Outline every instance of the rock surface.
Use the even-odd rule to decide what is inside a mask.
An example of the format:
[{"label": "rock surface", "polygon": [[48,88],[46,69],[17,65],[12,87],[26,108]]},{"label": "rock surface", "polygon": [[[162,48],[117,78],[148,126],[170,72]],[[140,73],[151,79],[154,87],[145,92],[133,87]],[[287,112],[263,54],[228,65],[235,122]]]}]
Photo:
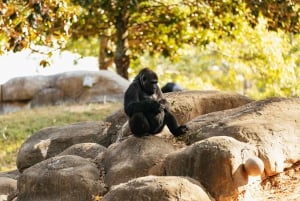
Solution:
[{"label": "rock surface", "polygon": [[0,176],[0,201],[5,200],[12,194],[14,194],[17,190],[17,181],[18,180],[3,176]]},{"label": "rock surface", "polygon": [[[169,132],[167,138],[164,134],[165,130],[156,136],[149,136],[141,138],[130,136],[130,132],[126,131],[126,116],[120,112],[115,113],[107,118],[105,122],[85,122],[59,127],[45,128],[33,134],[22,146],[18,155],[18,166],[21,171],[17,184],[18,201],[43,200],[89,200],[93,201],[138,200],[200,200],[239,201],[249,200],[260,201],[283,200],[296,200],[300,199],[300,187],[299,183],[300,175],[299,163],[300,159],[300,126],[299,122],[300,110],[300,98],[274,98],[258,101],[244,100],[240,102],[227,93],[209,92],[179,92],[167,94],[171,103],[171,108],[175,115],[188,125],[190,131],[185,135],[175,139]],[[291,193],[291,196],[277,197],[278,191]],[[118,139],[121,128],[125,128],[122,138]],[[284,189],[281,184],[286,184]]]},{"label": "rock surface", "polygon": [[264,162],[265,168],[265,176],[270,176],[284,171],[284,169],[290,167],[295,163],[300,160],[300,149],[299,145],[300,139],[300,123],[299,119],[300,111],[300,98],[272,98],[265,100],[257,101],[234,109],[217,112],[197,117],[188,123],[188,125],[192,131],[185,138],[185,142],[189,144],[215,136],[229,136],[256,147],[258,156]]},{"label": "rock surface", "polygon": [[241,154],[244,148],[250,150],[254,153],[255,148],[247,145],[246,143],[240,142],[230,137],[224,136],[212,137],[195,143],[178,152],[170,154],[166,157],[161,166],[161,175],[172,176],[185,176],[190,177],[198,181],[210,192],[212,196],[218,200],[237,200],[241,192],[245,191],[245,186],[248,182],[248,176],[245,171],[243,165],[243,159]]},{"label": "rock surface", "polygon": [[81,157],[86,158],[94,159],[98,155],[106,150],[106,147],[103,146],[96,143],[81,143],[79,144],[75,144],[69,147],[60,153],[59,156],[62,155],[76,155]]},{"label": "rock surface", "polygon": [[137,179],[132,180],[127,183],[116,186],[107,194],[100,200],[103,201],[151,201],[149,200],[158,201],[195,201],[211,201],[213,200],[205,191],[201,186],[190,181],[192,180],[180,177],[162,177],[148,176],[146,177],[141,177]]},{"label": "rock surface", "polygon": [[114,185],[129,181],[129,180],[137,177],[148,176],[150,168],[162,161],[162,159],[171,153],[175,151],[175,147],[171,144],[158,137],[154,136],[149,136],[142,138],[137,138],[132,136],[122,142],[113,144],[105,151],[101,157],[101,163],[103,164],[105,172],[105,182],[109,187]]},{"label": "rock surface", "polygon": [[18,180],[18,197],[17,201],[38,201],[70,200],[75,201],[91,200],[94,196],[105,193],[105,188],[101,184],[99,172],[95,164],[86,159],[76,156],[67,155],[63,156],[53,157],[32,166],[24,171],[20,176]]},{"label": "rock surface", "polygon": [[201,115],[217,111],[220,111],[238,107],[244,105],[253,101],[253,100],[247,97],[240,94],[234,92],[212,91],[199,91],[196,90],[192,91],[173,92],[164,94],[165,98],[167,99],[171,106],[171,111],[175,114],[177,121],[181,124],[185,123],[198,116]]},{"label": "rock surface", "polygon": [[[220,111],[237,107],[244,105],[253,101],[249,98],[240,94],[231,92],[209,91],[183,91],[181,92],[173,92],[164,94],[165,98],[167,99],[170,104],[171,113],[172,112],[176,118],[179,124],[184,124],[196,117],[200,115],[206,114],[211,112]],[[129,127],[126,123],[127,117],[122,107],[120,110],[108,117],[107,117],[105,121],[111,123],[111,127],[110,127],[108,132],[112,135],[114,135],[116,140],[127,136],[131,135]],[[169,136],[172,133],[168,132]]]},{"label": "rock surface", "polygon": [[57,155],[72,145],[85,142],[96,143],[103,145],[108,141],[110,141],[109,137],[105,134],[107,134],[108,125],[102,122],[79,122],[81,123],[70,124],[72,125],[53,127],[45,128],[35,133],[24,142],[21,147],[18,153],[17,158],[17,166],[20,172],[33,165],[46,159]]},{"label": "rock surface", "polygon": [[119,102],[123,100],[123,94],[129,85],[129,81],[110,71],[104,70],[98,71],[73,71],[47,76],[30,76],[13,78],[5,83],[0,87],[1,92],[0,103],[1,106],[0,113],[6,113],[16,111],[25,108],[29,108],[46,105],[55,105],[65,103],[96,103],[115,102]]}]

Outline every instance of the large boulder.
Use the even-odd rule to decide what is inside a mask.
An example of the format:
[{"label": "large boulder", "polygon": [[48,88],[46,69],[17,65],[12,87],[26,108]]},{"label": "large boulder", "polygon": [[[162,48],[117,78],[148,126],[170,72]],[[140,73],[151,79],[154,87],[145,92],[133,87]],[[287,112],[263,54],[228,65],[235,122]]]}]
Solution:
[{"label": "large boulder", "polygon": [[71,98],[80,102],[102,102],[111,101],[115,102],[116,100],[120,101],[123,97],[123,94],[129,85],[128,81],[116,74],[110,71],[102,70],[97,72],[89,71],[79,71],[67,72],[62,74],[58,74],[55,78],[55,87],[62,90],[67,98]]},{"label": "large boulder", "polygon": [[195,142],[215,136],[229,136],[256,147],[259,158],[263,160],[265,167],[265,176],[271,176],[284,171],[284,169],[290,167],[295,163],[300,160],[300,149],[299,145],[300,139],[300,123],[299,119],[300,113],[300,98],[273,98],[265,100],[257,101],[234,109],[212,113],[198,117],[189,122],[188,125],[191,130],[192,131],[183,138],[187,144],[191,144]]},{"label": "large boulder", "polygon": [[59,154],[59,156],[62,155],[76,155],[84,158],[88,158],[93,159],[101,153],[105,151],[106,149],[107,148],[103,146],[96,143],[78,143],[80,144],[76,144],[69,147]]},{"label": "large boulder", "polygon": [[[170,104],[171,113],[172,112],[176,118],[179,124],[184,124],[196,117],[207,113],[235,108],[249,103],[253,101],[249,98],[240,94],[232,92],[208,91],[198,91],[187,91],[173,92],[164,94],[165,98],[167,99]],[[118,111],[107,118],[105,121],[111,123],[111,126],[109,130],[110,135],[114,136],[116,141],[121,138],[131,135],[131,133],[128,124],[126,123],[128,119],[125,113],[123,108]],[[165,131],[169,134],[171,132]]]},{"label": "large boulder", "polygon": [[201,115],[217,111],[220,111],[238,107],[254,101],[249,98],[240,94],[234,92],[214,91],[202,91],[192,90],[194,91],[189,91],[173,92],[164,94],[165,98],[167,99],[171,106],[171,110],[176,117],[177,121],[181,124],[185,123],[198,116]]},{"label": "large boulder", "polygon": [[119,143],[115,143],[108,147],[108,149],[97,159],[99,163],[103,165],[105,172],[105,183],[110,186],[126,182],[134,178],[148,175],[150,168],[162,161],[162,159],[171,153],[175,151],[175,147],[171,144],[158,137],[154,136],[149,136],[141,138],[137,138],[132,136],[127,139]]},{"label": "large boulder", "polygon": [[123,95],[130,83],[129,81],[116,74],[113,72],[106,70],[102,70],[98,71],[73,71],[47,76],[30,76],[13,78],[0,86],[1,93],[0,102],[1,104],[0,113],[5,113],[18,110],[28,106],[29,108],[46,105],[53,105],[65,103],[94,103],[119,102],[123,101]]},{"label": "large boulder", "polygon": [[213,200],[205,191],[201,185],[197,185],[197,183],[191,179],[184,178],[180,177],[168,177],[146,176],[148,177],[143,177],[132,180],[126,183],[121,184],[113,187],[113,189],[102,198],[101,201],[151,201],[149,200],[158,201],[211,201]]},{"label": "large boulder", "polygon": [[245,191],[248,183],[248,176],[243,165],[245,159],[243,155],[243,151],[247,151],[248,157],[255,156],[256,152],[255,147],[248,145],[245,143],[238,141],[233,138],[225,136],[219,136],[217,137],[212,137],[208,139],[197,142],[175,153],[169,154],[164,160],[160,168],[161,174],[159,175],[176,176],[187,176],[199,181],[208,191],[212,196],[218,200],[237,200],[241,193]]},{"label": "large boulder", "polygon": [[48,158],[52,157],[57,155],[69,147],[75,144],[82,143],[97,143],[101,145],[107,145],[111,141],[109,136],[107,136],[107,130],[109,126],[107,123],[99,122],[82,122],[78,123],[72,124],[65,126],[60,126],[45,128],[35,133],[31,136],[24,142],[19,150],[17,157],[17,166],[20,171]]},{"label": "large boulder", "polygon": [[32,166],[24,171],[20,176],[18,180],[18,196],[17,201],[54,201],[69,200],[76,201],[91,200],[96,196],[104,194],[106,190],[103,185],[103,182],[99,181],[100,176],[99,171],[94,163],[93,163],[88,160],[78,156],[68,155],[63,156],[53,157]]},{"label": "large boulder", "polygon": [[53,85],[53,81],[51,77],[37,75],[39,76],[33,76],[17,77],[9,80],[5,83],[2,86],[2,101],[5,102],[23,101],[27,101],[33,98],[35,94],[36,94],[41,90],[45,88],[47,88]]}]

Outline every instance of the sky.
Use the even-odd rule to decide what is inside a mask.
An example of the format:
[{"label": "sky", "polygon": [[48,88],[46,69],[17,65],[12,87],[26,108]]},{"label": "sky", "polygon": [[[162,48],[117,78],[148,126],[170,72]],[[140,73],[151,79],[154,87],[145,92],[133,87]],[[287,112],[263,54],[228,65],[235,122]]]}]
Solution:
[{"label": "sky", "polygon": [[53,56],[51,58],[51,65],[44,68],[39,65],[40,61],[44,59],[46,56],[41,54],[33,53],[29,50],[25,50],[17,53],[10,52],[0,56],[0,84],[3,84],[9,80],[15,77],[27,76],[38,75],[50,75],[70,71],[82,70],[97,71],[98,69],[98,63],[97,58],[93,57],[86,57],[78,60],[77,64],[74,63],[74,60],[80,58],[78,54],[74,54],[70,52],[66,51],[62,52],[56,51],[53,52]]}]

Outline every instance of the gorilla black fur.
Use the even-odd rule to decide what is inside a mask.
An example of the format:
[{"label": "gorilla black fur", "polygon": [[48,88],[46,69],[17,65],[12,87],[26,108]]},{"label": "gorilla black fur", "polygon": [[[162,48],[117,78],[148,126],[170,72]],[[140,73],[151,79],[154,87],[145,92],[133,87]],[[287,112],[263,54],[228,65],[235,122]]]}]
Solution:
[{"label": "gorilla black fur", "polygon": [[164,99],[161,90],[158,85],[158,78],[155,72],[147,68],[143,68],[135,78],[128,88],[125,93],[124,100],[124,108],[125,112],[129,118],[129,126],[132,132],[135,136],[139,137],[147,135],[154,135],[162,131],[163,127],[167,125],[172,134],[176,137],[182,135],[187,132],[188,128],[184,125],[178,126],[176,119],[170,111],[168,102]]},{"label": "gorilla black fur", "polygon": [[162,92],[165,93],[172,92],[181,91],[185,90],[178,84],[173,82],[169,82],[165,84],[161,89]]}]

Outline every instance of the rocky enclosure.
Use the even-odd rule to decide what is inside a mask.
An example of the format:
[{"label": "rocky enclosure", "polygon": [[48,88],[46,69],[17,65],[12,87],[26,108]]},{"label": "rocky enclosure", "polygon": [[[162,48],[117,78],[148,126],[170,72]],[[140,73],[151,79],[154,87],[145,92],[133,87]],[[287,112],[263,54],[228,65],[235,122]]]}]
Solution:
[{"label": "rocky enclosure", "polygon": [[[264,191],[269,185],[298,178],[300,173],[300,143],[300,98],[273,98],[259,101],[255,101],[235,93],[212,91],[187,91],[165,94],[171,105],[171,109],[181,123],[186,123],[190,130],[186,135],[175,139],[166,128],[159,135],[140,138],[132,136],[127,125],[127,119],[122,108],[110,116],[103,122],[82,122],[66,126],[46,128],[32,134],[21,147],[17,159],[18,171],[0,174],[0,194],[4,200],[31,201],[58,201],[62,200],[83,201],[117,201],[121,200],[128,201],[193,201],[215,200],[220,201],[245,200],[265,200],[256,196],[258,191]],[[292,199],[300,199],[300,189]],[[275,196],[270,200],[276,200]]]}]

